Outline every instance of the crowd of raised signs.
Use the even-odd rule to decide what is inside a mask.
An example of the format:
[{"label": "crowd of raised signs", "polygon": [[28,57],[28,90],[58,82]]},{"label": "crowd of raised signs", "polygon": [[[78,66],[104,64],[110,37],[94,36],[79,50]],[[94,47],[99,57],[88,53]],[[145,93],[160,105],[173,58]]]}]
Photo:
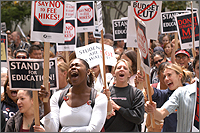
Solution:
[{"label": "crowd of raised signs", "polygon": [[[191,49],[181,49],[179,41],[178,44],[178,49],[175,49],[175,34],[159,34],[157,40],[150,40],[149,55],[150,53],[150,88],[154,104],[148,103],[147,90],[145,79],[142,71],[137,71],[137,48],[132,48],[126,47],[126,43],[124,40],[118,41],[113,41],[112,33],[106,33],[104,36],[104,44],[112,46],[118,61],[115,67],[110,66],[106,66],[106,73],[107,89],[105,89],[99,65],[89,69],[89,65],[84,60],[76,59],[76,55],[74,51],[67,52],[69,59],[66,59],[64,52],[57,51],[55,43],[50,43],[50,58],[57,58],[59,86],[58,90],[45,91],[44,87],[39,91],[41,124],[39,126],[34,124],[34,119],[33,96],[31,91],[25,90],[10,90],[9,85],[9,76],[5,79],[3,91],[1,94],[1,132],[27,132],[31,131],[40,132],[60,132],[70,132],[74,131],[89,132],[89,131],[96,132],[133,132],[159,132],[194,131],[193,126],[199,130],[199,107],[195,100],[199,98],[198,82],[194,92],[194,98],[184,93],[188,92],[183,88],[191,89],[190,86],[199,81],[199,47],[195,48],[196,57],[194,57]],[[44,42],[34,42],[30,41],[30,33],[25,40],[21,35],[19,31],[6,31],[8,42],[8,59],[43,59]],[[193,117],[187,117],[187,119],[182,119],[188,112],[181,113],[177,109],[188,110],[177,100],[182,100],[179,94],[180,93],[189,99],[186,103],[192,106],[191,113]],[[100,39],[94,38],[92,31],[88,36],[88,44],[91,45],[96,42],[102,43]],[[77,37],[77,47],[86,46],[81,37]],[[162,117],[157,117],[159,110],[155,106],[167,114]],[[49,98],[48,103],[43,103],[41,99],[47,97]],[[139,90],[137,87],[140,82],[144,85]],[[154,112],[154,119],[148,115]],[[64,90],[68,90],[64,95],[60,96]],[[151,124],[151,119],[155,120],[155,125]],[[95,88],[96,96],[91,88]],[[59,105],[60,98],[63,102]],[[94,94],[94,99],[90,97]],[[173,106],[173,110],[169,107]],[[93,107],[91,103],[94,103]],[[178,88],[180,87],[182,91]]]}]

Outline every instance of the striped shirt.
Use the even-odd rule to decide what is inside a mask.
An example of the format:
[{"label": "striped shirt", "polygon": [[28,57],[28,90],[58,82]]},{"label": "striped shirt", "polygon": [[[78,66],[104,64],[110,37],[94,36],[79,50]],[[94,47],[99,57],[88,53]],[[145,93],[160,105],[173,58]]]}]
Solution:
[{"label": "striped shirt", "polygon": [[168,110],[169,114],[173,113],[177,108],[177,132],[190,132],[191,130],[192,124],[194,120],[193,118],[194,114],[194,108],[196,104],[196,97],[197,83],[195,82],[192,84],[190,84],[186,86],[180,87],[174,91],[172,95],[170,96],[169,100],[165,102],[163,106],[160,108],[164,108]]}]

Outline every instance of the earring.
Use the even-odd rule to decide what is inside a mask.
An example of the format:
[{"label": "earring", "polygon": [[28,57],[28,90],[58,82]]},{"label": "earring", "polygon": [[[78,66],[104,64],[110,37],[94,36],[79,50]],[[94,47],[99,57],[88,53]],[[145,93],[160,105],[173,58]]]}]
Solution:
[{"label": "earring", "polygon": [[87,77],[87,82],[90,83],[90,79],[88,74]]}]

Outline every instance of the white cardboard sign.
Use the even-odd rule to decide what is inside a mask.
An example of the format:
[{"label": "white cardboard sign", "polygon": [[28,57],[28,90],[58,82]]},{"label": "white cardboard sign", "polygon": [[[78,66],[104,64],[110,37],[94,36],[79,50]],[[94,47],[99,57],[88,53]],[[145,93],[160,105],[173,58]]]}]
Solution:
[{"label": "white cardboard sign", "polygon": [[135,26],[135,22],[133,12],[133,8],[132,6],[128,6],[128,17],[127,32],[127,45],[125,46],[130,47],[138,48],[136,47],[138,47],[137,42],[137,36]]},{"label": "white cardboard sign", "polygon": [[65,1],[65,17],[68,18],[75,18],[76,16],[76,3],[75,2],[71,2]]},{"label": "white cardboard sign", "polygon": [[135,16],[142,20],[144,22],[146,26],[147,32],[146,37],[147,35],[147,39],[150,39],[157,40],[159,27],[161,11],[162,5],[162,1],[131,1],[131,6],[133,7],[133,11],[134,15]]},{"label": "white cardboard sign", "polygon": [[[90,68],[95,66],[98,65],[102,64],[102,44],[98,43],[93,43],[88,45],[80,47],[79,47],[75,49],[76,57],[79,58],[84,59],[90,66]],[[104,44],[105,61],[105,65],[115,66],[115,65],[117,61],[115,57],[115,55],[113,47],[112,47],[108,45]]]}]

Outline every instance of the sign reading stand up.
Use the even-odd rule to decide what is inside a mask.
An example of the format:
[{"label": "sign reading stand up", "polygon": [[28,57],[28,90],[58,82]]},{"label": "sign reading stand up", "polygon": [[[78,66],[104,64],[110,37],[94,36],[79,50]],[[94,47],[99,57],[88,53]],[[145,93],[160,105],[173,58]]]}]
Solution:
[{"label": "sign reading stand up", "polygon": [[64,12],[65,6],[63,1],[32,1],[31,18],[31,41],[50,42],[57,42],[64,43],[64,24],[65,16]]}]

